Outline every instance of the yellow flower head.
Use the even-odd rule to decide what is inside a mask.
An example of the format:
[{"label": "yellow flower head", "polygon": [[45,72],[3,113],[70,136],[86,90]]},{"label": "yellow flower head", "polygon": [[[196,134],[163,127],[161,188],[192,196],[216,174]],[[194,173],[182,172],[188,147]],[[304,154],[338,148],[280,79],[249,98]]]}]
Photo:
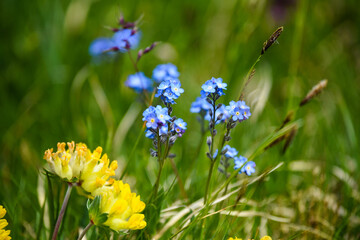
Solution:
[{"label": "yellow flower head", "polygon": [[[98,189],[94,192],[95,198],[94,203],[99,198],[99,205],[94,207],[94,210],[90,205],[89,213],[91,221],[96,225],[103,225],[107,226],[116,231],[129,229],[131,230],[142,229],[146,226],[146,222],[144,220],[144,215],[139,213],[145,209],[145,203],[140,200],[140,196],[136,196],[136,194],[131,192],[130,186],[128,184],[124,184],[121,180],[117,180],[110,186],[104,186]],[[106,216],[104,219],[104,213]]]},{"label": "yellow flower head", "polygon": [[98,147],[94,152],[90,151],[85,144],[81,143],[76,144],[73,142],[67,143],[68,149],[66,149],[66,143],[58,143],[56,152],[53,152],[53,149],[49,149],[45,151],[44,157],[47,161],[52,171],[61,178],[69,182],[78,182],[84,190],[91,192],[107,183],[110,184],[114,180],[109,180],[109,177],[114,176],[117,168],[117,162],[115,161],[110,162],[105,153],[101,158],[102,148]]},{"label": "yellow flower head", "polygon": [[227,240],[243,240],[240,238],[236,238],[238,237],[233,238],[231,237]]},{"label": "yellow flower head", "polygon": [[0,239],[3,240],[9,240],[12,238],[8,235],[10,235],[10,230],[4,230],[4,229],[8,224],[7,220],[5,219],[1,219],[5,216],[6,212],[5,208],[2,208],[4,207],[0,205]]},{"label": "yellow flower head", "polygon": [[265,236],[260,239],[261,240],[271,240],[273,239],[269,236]]}]

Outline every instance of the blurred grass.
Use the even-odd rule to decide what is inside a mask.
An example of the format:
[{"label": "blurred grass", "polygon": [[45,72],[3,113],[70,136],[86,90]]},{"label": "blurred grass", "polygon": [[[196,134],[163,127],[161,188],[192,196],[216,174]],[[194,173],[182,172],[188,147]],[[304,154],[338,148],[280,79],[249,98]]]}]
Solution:
[{"label": "blurred grass", "polygon": [[[1,147],[0,176],[1,182],[0,201],[8,210],[8,219],[13,239],[36,239],[43,203],[40,199],[39,175],[45,181],[41,169],[45,162],[42,158],[44,150],[55,146],[58,141],[83,141],[93,148],[102,145],[113,159],[117,159],[121,170],[128,159],[131,163],[125,179],[145,200],[156,177],[157,162],[149,156],[150,140],[142,138],[134,155],[129,159],[132,147],[140,133],[142,104],[134,105],[137,95],[123,85],[126,77],[134,71],[126,55],[121,55],[114,61],[94,66],[88,53],[88,45],[95,37],[112,35],[103,26],[115,26],[121,11],[128,20],[135,20],[143,14],[141,29],[143,36],[140,47],[145,47],[156,41],[162,42],[155,51],[141,60],[140,67],[148,76],[158,63],[171,62],[177,65],[181,73],[180,79],[185,92],[174,107],[174,114],[188,122],[188,130],[174,147],[175,161],[191,202],[202,197],[209,163],[205,156],[205,145],[201,150],[198,161],[192,165],[200,137],[200,126],[194,114],[189,114],[190,103],[199,95],[201,84],[210,77],[222,77],[229,86],[222,103],[227,103],[238,96],[242,80],[260,52],[263,43],[278,26],[283,25],[285,30],[279,39],[279,44],[270,48],[258,65],[256,74],[247,90],[245,99],[256,112],[249,121],[241,124],[232,132],[233,140],[229,143],[244,155],[280,126],[288,110],[304,97],[308,90],[321,79],[327,78],[330,82],[325,92],[298,112],[297,117],[304,123],[285,155],[280,154],[282,146],[275,146],[255,159],[258,174],[282,161],[286,164],[256,185],[248,187],[253,204],[244,208],[290,217],[292,224],[283,224],[258,216],[243,218],[221,219],[228,224],[225,230],[219,229],[210,236],[214,239],[224,239],[228,236],[249,237],[259,231],[259,236],[269,233],[275,238],[290,239],[294,234],[296,239],[324,239],[318,230],[335,239],[359,239],[359,199],[355,196],[359,191],[359,124],[356,124],[360,108],[359,94],[360,86],[360,29],[359,4],[356,0],[302,1],[268,1],[263,0],[245,1],[189,1],[93,1],[87,0],[65,1],[19,1],[3,0],[0,4],[0,55],[0,118]],[[86,226],[87,218],[84,200],[73,194],[63,227],[75,237],[77,225]],[[166,163],[162,180],[165,190],[171,185],[175,176],[169,164]],[[181,197],[179,187],[174,185],[163,206],[168,206]],[[117,128],[124,117],[128,119],[122,130],[122,140],[114,139]],[[55,200],[65,191],[53,180]],[[174,234],[173,230],[164,235],[165,239]],[[59,207],[57,202],[54,209],[57,216]],[[216,181],[221,182],[221,176],[217,176]],[[286,15],[280,19],[281,11]]]}]

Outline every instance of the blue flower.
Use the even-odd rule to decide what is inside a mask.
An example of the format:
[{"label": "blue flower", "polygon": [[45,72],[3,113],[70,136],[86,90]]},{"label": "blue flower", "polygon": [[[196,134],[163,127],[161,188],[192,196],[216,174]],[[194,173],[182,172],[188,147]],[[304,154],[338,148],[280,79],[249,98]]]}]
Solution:
[{"label": "blue flower", "polygon": [[242,113],[243,113],[242,109],[241,109],[238,107],[236,107],[233,111],[233,115],[232,117],[233,121],[238,121],[238,120],[240,121],[244,119],[244,117]]},{"label": "blue flower", "polygon": [[[166,135],[168,132],[168,125],[166,124],[161,126],[160,125],[159,131],[159,134],[162,135]],[[150,130],[150,127],[148,127],[145,132],[145,135],[147,138],[154,139],[156,135],[155,134],[154,132]],[[157,123],[156,127],[158,127],[159,126]],[[149,125],[147,124],[146,124],[147,126]]]},{"label": "blue flower", "polygon": [[157,129],[159,122],[158,118],[157,120],[156,109],[152,106],[151,106],[143,112],[143,121],[146,121],[146,124],[147,128]]},{"label": "blue flower", "polygon": [[100,56],[104,54],[110,55],[114,53],[111,51],[114,46],[114,42],[109,38],[105,38],[101,37],[103,38],[98,38],[93,41],[90,45],[89,50],[89,54],[94,57]]},{"label": "blue flower", "polygon": [[163,124],[164,124],[172,118],[168,115],[168,108],[163,108],[159,105],[157,105],[155,109],[156,114],[158,121],[162,123]]},{"label": "blue flower", "polygon": [[126,52],[130,49],[136,48],[138,45],[140,41],[141,36],[141,32],[137,31],[136,31],[133,29],[123,29],[118,31],[114,34],[112,39],[116,48],[121,52]]},{"label": "blue flower", "polygon": [[244,164],[247,160],[248,159],[242,156],[238,156],[240,157],[234,157],[234,165],[235,163],[234,168],[235,170],[240,168],[242,169],[238,172],[241,173],[243,172],[244,165],[243,167]]},{"label": "blue flower", "polygon": [[186,130],[187,123],[182,120],[184,119],[179,118],[174,121],[175,126],[183,130]]},{"label": "blue flower", "polygon": [[201,95],[204,97],[209,95],[215,93],[221,96],[221,95],[225,95],[224,94],[223,90],[226,90],[227,83],[223,83],[223,79],[221,78],[217,78],[211,77],[213,78],[205,82],[202,86],[202,88]]},{"label": "blue flower", "polygon": [[166,135],[168,132],[168,125],[167,124],[163,125],[161,128],[160,126],[159,133],[161,135]]},{"label": "blue flower", "polygon": [[255,162],[251,161],[247,162],[243,168],[245,169],[241,171],[245,172],[245,174],[249,176],[253,173],[255,172],[255,168],[256,166]]},{"label": "blue flower", "polygon": [[181,87],[180,89],[181,85],[180,81],[175,81],[177,82],[174,82],[170,84],[171,90],[177,97],[179,97],[181,93],[185,92],[184,91]]},{"label": "blue flower", "polygon": [[255,172],[255,168],[256,166],[255,162],[252,161],[246,162],[247,160],[248,159],[242,156],[241,156],[239,157],[235,157],[234,160],[235,165],[234,168],[235,170],[241,168],[239,172],[239,174],[242,173],[244,173],[249,176],[253,173]]},{"label": "blue flower", "polygon": [[155,129],[153,130],[159,129],[160,136],[161,135],[165,134],[168,132],[168,128],[166,123],[170,120],[170,116],[168,114],[168,109],[166,108],[162,108],[159,104],[155,107],[151,106],[144,111],[143,114],[143,118],[142,120],[146,122],[147,131],[146,132],[146,137],[152,138],[155,134],[151,134],[149,129]]},{"label": "blue flower", "polygon": [[191,104],[190,112],[195,113],[200,113],[201,111],[206,112],[213,107],[212,106],[208,101],[207,103],[206,98],[201,97],[197,97],[195,101]]},{"label": "blue flower", "polygon": [[137,92],[139,93],[146,90],[147,91],[152,91],[153,88],[152,85],[153,84],[151,79],[145,76],[145,74],[141,72],[137,72],[137,73],[130,75],[128,77],[125,83],[125,85],[133,89]]},{"label": "blue flower", "polygon": [[163,96],[170,101],[177,98],[177,96],[172,92],[171,88],[167,88],[166,90],[162,92]]},{"label": "blue flower", "polygon": [[145,132],[145,136],[148,138],[152,139],[156,136],[155,135],[151,130],[147,129]]},{"label": "blue flower", "polygon": [[157,66],[156,67],[153,71],[153,73],[152,77],[156,82],[160,83],[160,82],[165,80],[168,77],[174,78],[178,78],[180,75],[180,73],[178,71],[176,66],[170,63],[166,63],[168,64],[161,64]]},{"label": "blue flower", "polygon": [[243,101],[239,101],[235,102],[236,101],[232,101],[228,104],[230,105],[226,107],[226,109],[231,116],[233,121],[238,121],[240,122],[244,120],[249,118],[251,115],[250,111],[250,107],[246,105],[247,104]]},{"label": "blue flower", "polygon": [[184,133],[187,128],[186,129],[187,123],[182,120],[184,119],[179,118],[174,121],[174,129],[177,134],[181,137],[183,133]]},{"label": "blue flower", "polygon": [[226,90],[227,84],[225,83],[223,83],[223,79],[222,78],[218,78],[214,80],[218,88],[218,89],[225,90]]},{"label": "blue flower", "polygon": [[173,103],[175,103],[174,99],[177,99],[180,95],[180,94],[184,92],[185,91],[181,88],[181,84],[179,80],[174,78],[166,77],[160,84],[157,89],[157,93],[156,93],[155,97],[160,97],[167,103],[175,104]]},{"label": "blue flower", "polygon": [[224,154],[226,158],[234,158],[238,153],[238,151],[234,148],[232,148],[228,145],[227,145],[223,147],[222,151],[225,151],[223,150],[227,149],[227,152]]}]

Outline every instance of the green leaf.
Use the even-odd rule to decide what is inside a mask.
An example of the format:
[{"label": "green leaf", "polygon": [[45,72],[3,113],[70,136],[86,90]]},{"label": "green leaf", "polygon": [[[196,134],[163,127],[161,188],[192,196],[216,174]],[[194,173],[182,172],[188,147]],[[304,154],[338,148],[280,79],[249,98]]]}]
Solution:
[{"label": "green leaf", "polygon": [[95,225],[100,225],[107,221],[108,217],[109,214],[107,213],[103,213],[99,215],[96,217],[97,218],[93,220]]}]

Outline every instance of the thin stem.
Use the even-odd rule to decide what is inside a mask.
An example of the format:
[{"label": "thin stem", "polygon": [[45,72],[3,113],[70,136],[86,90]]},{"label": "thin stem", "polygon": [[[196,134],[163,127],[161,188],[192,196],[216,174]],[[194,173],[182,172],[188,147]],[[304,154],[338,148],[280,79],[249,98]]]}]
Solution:
[{"label": "thin stem", "polygon": [[156,182],[154,186],[154,190],[153,199],[156,199],[160,183],[160,180],[163,167],[163,163],[160,162],[159,167],[159,171],[158,173]]},{"label": "thin stem", "polygon": [[56,223],[52,237],[52,240],[56,240],[57,238],[58,233],[63,217],[69,200],[73,186],[73,184],[72,183],[68,183],[68,186],[64,199],[59,215]]},{"label": "thin stem", "polygon": [[214,144],[214,133],[213,133],[215,128],[216,120],[216,98],[215,96],[212,97],[213,103],[213,111],[212,122],[210,130],[211,138],[210,154],[211,158],[211,164],[209,171],[208,177],[205,190],[204,201],[204,205],[208,204],[207,203],[207,197],[210,183],[212,175],[214,163],[215,163],[215,159],[212,159],[213,158]]},{"label": "thin stem", "polygon": [[159,170],[155,184],[153,188],[153,192],[152,192],[148,201],[148,203],[151,203],[153,199],[156,199],[160,181],[163,165],[163,159],[161,155],[161,141],[159,127],[157,130],[157,150],[159,166]]},{"label": "thin stem", "polygon": [[137,64],[134,60],[129,50],[128,53],[130,60],[132,63],[136,72],[139,72],[137,65]]},{"label": "thin stem", "polygon": [[85,235],[88,230],[94,225],[92,221],[89,222],[89,223],[81,233],[79,236],[77,240],[81,240]]},{"label": "thin stem", "polygon": [[[214,133],[216,122],[216,98],[215,93],[212,97],[213,111],[212,122],[210,130],[211,138],[210,154],[211,158],[211,162],[210,166],[207,180],[206,185],[204,199],[204,203],[206,209],[208,202],[208,197],[210,186],[211,180],[213,173],[214,163],[215,165],[217,156],[214,158],[213,159],[214,146]],[[200,239],[204,239],[205,235],[205,231],[204,231],[206,224],[206,219],[203,219],[202,221],[201,228]]]},{"label": "thin stem", "polygon": [[242,86],[240,90],[239,98],[237,99],[241,100],[242,95],[246,84],[249,78],[252,73],[252,72],[259,61],[261,60],[262,54],[260,54],[256,61],[254,63],[249,70],[243,82]]},{"label": "thin stem", "polygon": [[214,166],[215,162],[216,161],[211,161],[211,165],[210,166],[207,180],[206,185],[205,191],[204,202],[205,206],[207,203],[208,198],[207,195],[208,197],[208,192],[210,183],[212,176]]}]

